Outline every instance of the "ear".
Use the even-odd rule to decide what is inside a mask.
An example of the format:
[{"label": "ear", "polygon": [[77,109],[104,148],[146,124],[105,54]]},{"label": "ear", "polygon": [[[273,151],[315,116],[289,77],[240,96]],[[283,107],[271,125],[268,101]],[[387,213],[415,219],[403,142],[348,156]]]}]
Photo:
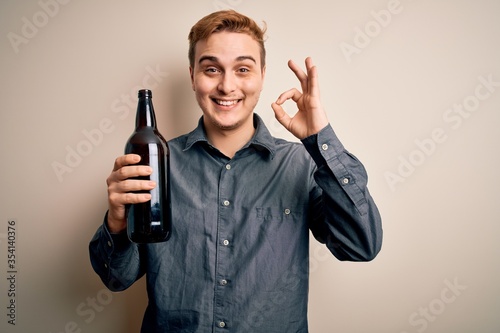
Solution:
[{"label": "ear", "polygon": [[192,88],[193,92],[195,90],[194,83],[194,71],[192,67],[189,67],[190,78],[191,80]]},{"label": "ear", "polygon": [[266,66],[264,66],[264,68],[263,66],[261,70],[262,74],[261,72],[262,80],[262,86],[261,91],[263,90],[265,78],[266,68]]}]

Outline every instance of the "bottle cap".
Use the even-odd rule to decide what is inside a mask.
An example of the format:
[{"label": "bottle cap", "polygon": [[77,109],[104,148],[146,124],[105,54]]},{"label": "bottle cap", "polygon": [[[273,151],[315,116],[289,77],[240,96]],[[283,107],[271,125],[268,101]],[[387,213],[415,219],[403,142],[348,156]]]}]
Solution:
[{"label": "bottle cap", "polygon": [[142,89],[138,91],[138,98],[143,98],[147,97],[152,98],[152,91],[148,89]]}]

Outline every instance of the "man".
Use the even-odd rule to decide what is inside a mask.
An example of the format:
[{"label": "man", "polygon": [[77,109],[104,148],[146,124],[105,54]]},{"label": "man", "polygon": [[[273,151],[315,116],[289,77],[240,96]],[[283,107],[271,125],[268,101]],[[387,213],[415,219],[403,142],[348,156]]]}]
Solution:
[{"label": "man", "polygon": [[[290,60],[289,66],[300,82],[302,90],[292,89],[282,93],[272,107],[279,122],[303,143],[293,143],[271,137],[261,119],[254,112],[264,82],[265,66],[264,31],[251,19],[233,11],[221,11],[206,16],[194,25],[189,35],[190,46],[189,54],[192,88],[203,114],[196,129],[190,133],[169,141],[171,154],[172,234],[167,242],[143,245],[131,243],[126,236],[125,205],[148,201],[151,195],[131,193],[140,190],[151,190],[156,184],[129,178],[150,175],[150,167],[133,165],[139,161],[137,154],[118,157],[108,179],[109,209],[104,220],[90,244],[90,254],[93,268],[111,290],[124,290],[145,274],[149,299],[141,331],[146,333],[161,332],[266,332],[307,332],[308,266],[309,230],[340,260],[371,261],[380,250],[382,239],[381,219],[366,186],[367,176],[361,163],[345,150],[330,126],[320,102],[317,71],[310,58],[305,60],[306,72]],[[290,98],[297,104],[298,112],[291,118],[280,106]]]}]

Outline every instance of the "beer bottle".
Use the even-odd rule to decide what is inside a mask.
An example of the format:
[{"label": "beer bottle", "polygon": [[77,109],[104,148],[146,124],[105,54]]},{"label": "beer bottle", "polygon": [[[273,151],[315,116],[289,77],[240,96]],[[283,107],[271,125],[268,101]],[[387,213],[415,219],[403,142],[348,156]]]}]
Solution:
[{"label": "beer bottle", "polygon": [[170,154],[168,145],[166,141],[157,129],[151,90],[145,89],[138,91],[138,104],[136,118],[136,126],[135,130],[126,143],[125,154],[139,154],[141,159],[138,165],[148,165],[154,170],[150,176],[135,178],[145,180],[153,180],[158,185],[150,191],[151,200],[145,203],[131,204],[127,206],[127,231],[129,239],[136,243],[152,243],[165,241],[170,237],[171,227],[170,188],[169,167]]}]

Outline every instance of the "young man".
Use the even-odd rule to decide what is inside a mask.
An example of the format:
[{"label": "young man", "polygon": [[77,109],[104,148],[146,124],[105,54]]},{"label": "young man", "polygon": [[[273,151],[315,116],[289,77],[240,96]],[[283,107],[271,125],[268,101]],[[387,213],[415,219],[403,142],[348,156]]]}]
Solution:
[{"label": "young man", "polygon": [[[109,209],[104,220],[90,244],[90,254],[93,267],[107,286],[113,290],[124,290],[145,274],[149,299],[141,332],[225,332],[274,333],[307,332],[308,270],[309,229],[340,260],[371,261],[380,250],[382,239],[381,219],[367,188],[367,175],[361,163],[345,149],[334,133],[320,102],[317,71],[310,58],[305,61],[306,73],[291,61],[289,66],[300,82],[302,90],[292,89],[282,93],[272,107],[279,122],[303,143],[293,143],[272,137],[254,110],[263,86],[265,71],[264,31],[252,20],[234,11],[221,11],[206,16],[193,27],[189,35],[189,56],[192,87],[203,114],[196,130],[168,142],[171,152],[172,234],[167,242],[143,245],[131,244],[126,235],[125,205],[148,201],[150,194],[136,194],[131,191],[151,190],[156,184],[129,178],[150,175],[149,167],[136,165],[140,156],[130,155],[118,157],[108,179]],[[290,98],[297,104],[298,112],[291,118],[280,106]]]}]

